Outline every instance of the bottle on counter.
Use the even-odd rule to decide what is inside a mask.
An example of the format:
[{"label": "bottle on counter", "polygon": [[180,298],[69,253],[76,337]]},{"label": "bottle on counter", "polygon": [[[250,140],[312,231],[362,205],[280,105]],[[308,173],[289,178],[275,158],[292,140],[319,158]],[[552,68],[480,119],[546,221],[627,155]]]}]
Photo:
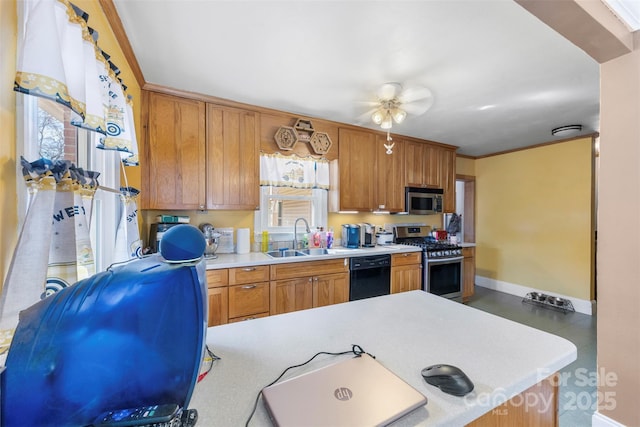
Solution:
[{"label": "bottle on counter", "polygon": [[264,231],[262,232],[261,251],[264,252],[268,252],[269,250],[269,235],[268,231]]},{"label": "bottle on counter", "polygon": [[333,234],[333,229],[330,227],[327,232],[326,235],[326,248],[328,249],[332,248],[333,244],[334,237]]}]

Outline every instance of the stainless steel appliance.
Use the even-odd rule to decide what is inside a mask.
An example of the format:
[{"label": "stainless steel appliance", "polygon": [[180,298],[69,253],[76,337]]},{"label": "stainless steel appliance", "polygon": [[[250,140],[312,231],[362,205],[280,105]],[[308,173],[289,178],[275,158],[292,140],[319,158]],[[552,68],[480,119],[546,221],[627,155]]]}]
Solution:
[{"label": "stainless steel appliance", "polygon": [[440,296],[458,301],[462,301],[463,267],[463,261],[462,248],[457,245],[437,240],[429,235],[429,226],[395,226],[396,243],[415,245],[423,249],[423,290]]},{"label": "stainless steel appliance", "polygon": [[390,294],[391,256],[388,254],[384,254],[350,258],[350,279],[349,300],[351,301]]},{"label": "stainless steel appliance", "polygon": [[360,226],[356,224],[342,224],[342,246],[348,248],[360,248]]},{"label": "stainless steel appliance", "polygon": [[205,238],[206,243],[205,252],[205,258],[210,259],[214,259],[218,257],[215,253],[219,245],[219,238],[221,237],[221,233],[217,232],[211,224],[207,223],[202,223],[199,227]]},{"label": "stainless steel appliance", "polygon": [[416,187],[405,187],[405,209],[409,214],[422,215],[428,215],[437,214],[442,212],[443,189],[424,188]]},{"label": "stainless steel appliance", "polygon": [[392,232],[386,231],[382,231],[381,229],[376,235],[377,244],[380,245],[384,246],[385,245],[389,245],[394,243],[394,236]]},{"label": "stainless steel appliance", "polygon": [[376,244],[375,230],[375,226],[371,224],[367,223],[359,223],[360,231],[360,245],[363,247],[374,247]]}]

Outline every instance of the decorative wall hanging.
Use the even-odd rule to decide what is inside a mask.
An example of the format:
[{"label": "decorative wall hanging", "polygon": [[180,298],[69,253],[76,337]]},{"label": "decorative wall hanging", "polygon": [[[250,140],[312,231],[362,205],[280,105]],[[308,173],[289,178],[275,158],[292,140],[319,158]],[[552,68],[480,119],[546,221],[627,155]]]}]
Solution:
[{"label": "decorative wall hanging", "polygon": [[298,119],[293,127],[287,126],[281,126],[276,132],[274,139],[279,148],[287,151],[292,150],[297,142],[304,142],[309,143],[314,153],[322,155],[328,153],[332,145],[332,141],[326,132],[319,132],[315,131],[311,120]]}]

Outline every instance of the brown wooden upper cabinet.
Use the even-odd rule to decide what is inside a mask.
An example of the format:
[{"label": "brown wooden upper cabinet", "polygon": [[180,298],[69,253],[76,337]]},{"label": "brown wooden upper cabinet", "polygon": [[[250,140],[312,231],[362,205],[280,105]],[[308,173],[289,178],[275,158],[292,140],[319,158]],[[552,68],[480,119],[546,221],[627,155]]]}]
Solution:
[{"label": "brown wooden upper cabinet", "polygon": [[259,208],[259,154],[260,150],[259,129],[259,114],[251,111],[207,104],[207,209],[225,209],[254,210]]},{"label": "brown wooden upper cabinet", "polygon": [[370,131],[341,128],[339,132],[339,144],[338,173],[339,182],[332,182],[332,187],[336,190],[332,200],[331,211],[355,210],[362,212],[381,210],[393,212],[402,212],[404,208],[404,170],[403,141],[397,141],[393,149],[393,154],[388,155],[384,146],[387,138]]},{"label": "brown wooden upper cabinet", "polygon": [[149,209],[172,209],[181,210],[221,209],[254,210],[259,207],[259,112],[219,106],[185,98],[151,92],[148,95],[148,143],[145,150],[146,160],[143,164],[145,179],[143,183],[143,207]]},{"label": "brown wooden upper cabinet", "polygon": [[406,167],[405,172],[406,186],[414,187],[433,188],[439,188],[444,190],[443,207],[443,212],[455,212],[455,160],[456,156],[454,148],[448,148],[421,142],[407,141],[405,145],[405,161]]},{"label": "brown wooden upper cabinet", "polygon": [[151,209],[202,209],[206,203],[205,180],[205,103],[193,100],[151,92],[148,97],[148,117],[147,142],[144,146],[145,159],[142,163],[143,173],[146,178],[142,180],[142,206]]},{"label": "brown wooden upper cabinet", "polygon": [[440,148],[423,143],[410,141],[406,143],[406,182],[407,186],[418,187],[442,188],[442,168],[440,156]]}]

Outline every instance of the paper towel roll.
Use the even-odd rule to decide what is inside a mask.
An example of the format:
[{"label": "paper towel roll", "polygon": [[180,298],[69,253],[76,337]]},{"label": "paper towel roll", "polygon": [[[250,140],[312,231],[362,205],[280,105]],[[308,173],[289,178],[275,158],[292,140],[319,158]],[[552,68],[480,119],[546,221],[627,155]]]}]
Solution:
[{"label": "paper towel roll", "polygon": [[250,228],[238,228],[237,231],[237,245],[236,252],[239,254],[245,254],[250,252]]}]

